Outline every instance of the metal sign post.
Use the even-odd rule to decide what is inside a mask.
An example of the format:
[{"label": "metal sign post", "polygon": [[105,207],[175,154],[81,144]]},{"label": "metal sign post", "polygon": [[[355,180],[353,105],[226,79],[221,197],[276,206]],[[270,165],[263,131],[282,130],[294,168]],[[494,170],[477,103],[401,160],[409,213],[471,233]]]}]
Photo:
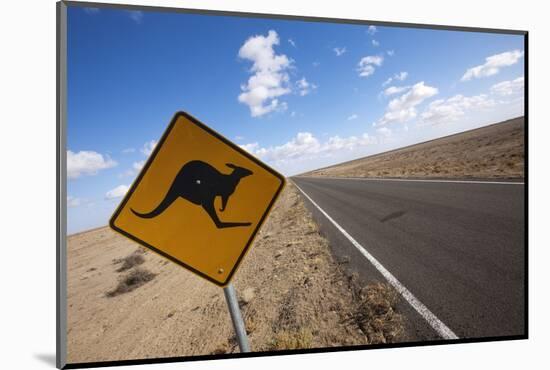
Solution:
[{"label": "metal sign post", "polygon": [[241,353],[250,352],[250,349],[245,326],[238,303],[236,292],[232,284],[228,284],[227,286],[223,288],[226,300],[236,335],[239,346]]}]

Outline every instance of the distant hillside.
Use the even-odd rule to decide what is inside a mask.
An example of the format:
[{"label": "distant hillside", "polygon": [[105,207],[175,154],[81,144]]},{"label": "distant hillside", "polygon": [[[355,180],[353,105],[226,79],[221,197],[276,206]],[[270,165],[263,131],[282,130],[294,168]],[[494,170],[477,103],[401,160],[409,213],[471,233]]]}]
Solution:
[{"label": "distant hillside", "polygon": [[472,178],[524,178],[524,116],[457,134],[370,156],[315,170],[305,173],[299,176],[328,177],[395,177]]}]

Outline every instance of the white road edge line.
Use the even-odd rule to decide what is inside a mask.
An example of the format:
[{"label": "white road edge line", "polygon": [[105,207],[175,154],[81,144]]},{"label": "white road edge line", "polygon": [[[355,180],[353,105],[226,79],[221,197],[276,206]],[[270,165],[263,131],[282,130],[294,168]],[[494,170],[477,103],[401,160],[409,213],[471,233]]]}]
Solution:
[{"label": "white road edge line", "polygon": [[333,219],[314,201],[293,181],[292,181],[297,188],[349,241],[359,250],[384,277],[401,295],[429,324],[443,339],[459,339],[459,337],[436,316],[420,301],[392,274],[373,256]]},{"label": "white road edge line", "polygon": [[458,180],[441,180],[419,179],[402,179],[380,178],[374,178],[340,177],[314,177],[314,179],[321,179],[344,180],[371,181],[386,181],[409,182],[423,182],[446,183],[454,183],[477,184],[488,184],[511,185],[525,185],[524,182],[504,182],[492,181]]}]

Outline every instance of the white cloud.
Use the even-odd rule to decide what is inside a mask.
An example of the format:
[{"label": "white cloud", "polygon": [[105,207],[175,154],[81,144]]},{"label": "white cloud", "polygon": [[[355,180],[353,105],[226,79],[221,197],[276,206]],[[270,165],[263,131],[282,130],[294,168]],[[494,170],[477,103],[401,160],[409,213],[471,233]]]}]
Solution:
[{"label": "white cloud", "polygon": [[253,143],[241,144],[240,147],[250,153],[253,154],[259,158],[263,157],[265,153],[266,149],[260,147],[259,143],[255,142]]},{"label": "white cloud", "polygon": [[351,115],[346,119],[349,120],[354,120],[358,118],[358,115],[357,114],[353,114]]},{"label": "white cloud", "polygon": [[[119,175],[119,177],[123,177],[134,176],[142,169],[146,161],[147,160],[142,160],[135,162],[133,162],[132,167]],[[151,140],[144,143],[140,151],[144,156],[150,156],[158,143],[156,140]]]},{"label": "white cloud", "polygon": [[375,138],[370,137],[366,132],[360,136],[352,136],[341,138],[338,136],[330,137],[326,143],[321,146],[321,153],[329,154],[342,150],[352,151],[358,148],[376,143]]},{"label": "white cloud", "polygon": [[267,160],[275,160],[298,158],[305,155],[318,153],[321,147],[320,143],[311,133],[305,132],[297,133],[297,136],[290,141],[280,146],[278,146],[265,150],[265,154],[261,156]]},{"label": "white cloud", "polygon": [[290,114],[291,117],[295,117],[297,113],[294,111],[293,110]]},{"label": "white cloud", "polygon": [[290,38],[289,37],[288,42],[294,47],[296,47],[296,44],[294,40]]},{"label": "white cloud", "polygon": [[126,154],[133,153],[137,150],[134,148],[126,148],[122,150],[122,153]]},{"label": "white cloud", "polygon": [[388,78],[382,85],[382,86],[386,86],[392,82],[392,81],[396,80],[400,81],[404,81],[408,76],[408,72],[404,71],[397,73],[391,77]]},{"label": "white cloud", "polygon": [[473,67],[467,70],[463,76],[462,75],[461,81],[467,81],[473,78],[479,78],[486,77],[498,74],[502,67],[510,66],[517,63],[522,56],[523,58],[524,52],[519,50],[514,50],[487,57],[484,64]]},{"label": "white cloud", "polygon": [[494,85],[490,88],[491,93],[502,96],[509,96],[524,91],[524,76],[517,78],[513,80],[500,82]]},{"label": "white cloud", "polygon": [[140,151],[144,154],[144,155],[149,156],[155,148],[157,144],[157,142],[156,140],[152,140],[150,141],[145,143],[141,149]]},{"label": "white cloud", "polygon": [[76,207],[81,205],[81,200],[80,198],[76,198],[71,196],[67,196],[67,206],[73,208],[71,207]]},{"label": "white cloud", "polygon": [[392,56],[396,53],[395,52],[394,50],[387,50],[387,52],[386,52],[388,56]]},{"label": "white cloud", "polygon": [[239,135],[237,135],[236,137],[235,135],[235,140],[238,141],[244,140],[244,137]]},{"label": "white cloud", "polygon": [[434,125],[456,121],[469,112],[494,107],[497,103],[484,94],[468,97],[459,94],[447,99],[439,99],[430,103],[426,111],[421,114],[420,123],[426,125]]},{"label": "white cloud", "polygon": [[423,81],[415,84],[405,93],[399,97],[395,98],[389,102],[384,116],[373,124],[375,127],[397,122],[401,123],[409,121],[417,116],[417,112],[416,107],[424,101],[438,93],[438,89],[427,85]]},{"label": "white cloud", "polygon": [[376,138],[371,137],[366,133],[360,136],[354,136],[344,137],[334,136],[329,138],[325,142],[321,142],[312,134],[308,132],[300,132],[288,142],[282,145],[265,148],[261,147],[257,142],[243,145],[240,147],[261,159],[278,165],[298,160],[302,160],[329,156],[342,151],[352,151],[362,147],[376,143]]},{"label": "white cloud", "polygon": [[385,127],[381,127],[377,129],[376,132],[382,136],[388,138],[386,137],[390,137],[392,135],[392,131],[389,128]]},{"label": "white cloud", "polygon": [[367,30],[367,33],[371,35],[374,35],[377,31],[377,27],[373,25],[370,25]]},{"label": "white cloud", "polygon": [[410,86],[391,86],[387,88],[383,92],[385,96],[388,96],[401,93],[412,87]]},{"label": "white cloud", "polygon": [[372,39],[372,41],[371,41],[373,46],[376,47],[377,47],[381,44],[377,41],[378,40]]},{"label": "white cloud", "polygon": [[84,175],[95,175],[98,171],[116,166],[117,162],[108,157],[94,151],[80,151],[76,153],[69,150],[67,152],[67,177],[70,179],[74,179]]},{"label": "white cloud", "polygon": [[132,10],[128,11],[127,11],[129,16],[132,20],[138,24],[139,24],[142,22],[144,14],[142,11]]},{"label": "white cloud", "polygon": [[318,67],[321,63],[317,61],[315,61],[312,63],[313,67]]},{"label": "white cloud", "polygon": [[146,161],[145,160],[141,160],[143,161],[134,162],[132,166],[133,170],[138,171],[140,171],[143,167]]},{"label": "white cloud", "polygon": [[249,106],[252,117],[258,117],[278,109],[286,107],[276,98],[291,92],[290,88],[288,87],[289,77],[286,71],[291,66],[291,62],[285,54],[276,55],[273,47],[279,44],[279,37],[275,31],[270,30],[267,36],[257,35],[249,38],[241,47],[238,54],[240,58],[249,60],[253,62],[251,70],[254,74],[251,76],[246,84],[241,86],[242,92],[238,98],[239,102],[243,103]]},{"label": "white cloud", "polygon": [[119,173],[119,178],[122,178],[131,176],[135,176],[143,167],[146,161],[147,160],[143,160],[141,161],[133,162],[132,167],[133,168],[131,168],[120,174]]},{"label": "white cloud", "polygon": [[375,66],[378,67],[382,65],[383,61],[383,57],[381,56],[367,56],[362,58],[358,64],[358,68],[357,69],[359,73],[359,76],[363,77],[367,77],[373,74],[375,70]]},{"label": "white cloud", "polygon": [[358,67],[359,75],[362,77],[367,77],[371,75],[375,72],[375,67],[369,64],[364,64],[366,65],[362,65],[359,69]]},{"label": "white cloud", "polygon": [[366,64],[372,64],[377,66],[381,66],[383,61],[383,57],[381,56],[367,56],[363,58],[362,57],[361,61]]},{"label": "white cloud", "polygon": [[298,92],[300,96],[304,96],[310,93],[311,91],[316,89],[317,87],[316,85],[308,82],[304,76],[303,78],[295,82],[298,89]]},{"label": "white cloud", "polygon": [[105,194],[105,198],[109,200],[119,198],[125,195],[129,189],[129,185],[120,185],[110,190]]},{"label": "white cloud", "polygon": [[240,147],[250,153],[255,153],[258,148],[259,148],[259,144],[257,142],[251,143],[250,143],[238,145]]},{"label": "white cloud", "polygon": [[338,57],[342,55],[347,51],[346,48],[346,47],[341,48],[337,47],[333,49],[333,50]]}]

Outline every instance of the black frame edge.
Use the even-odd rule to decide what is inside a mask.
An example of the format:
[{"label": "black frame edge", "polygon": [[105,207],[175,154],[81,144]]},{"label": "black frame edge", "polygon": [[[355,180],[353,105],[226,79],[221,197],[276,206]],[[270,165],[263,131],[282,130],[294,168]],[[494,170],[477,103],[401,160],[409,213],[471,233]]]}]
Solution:
[{"label": "black frame edge", "polygon": [[67,6],[65,2],[61,1],[56,3],[56,180],[56,298],[56,367],[60,369],[67,365],[67,297],[66,242],[67,238],[66,227],[66,133],[67,69]]},{"label": "black frame edge", "polygon": [[524,129],[524,145],[523,149],[524,153],[523,173],[525,184],[525,211],[524,215],[525,229],[525,264],[524,268],[525,272],[525,284],[524,288],[525,300],[525,338],[529,338],[529,32],[526,32],[523,37],[525,57],[524,64],[523,63],[525,86],[523,87],[524,101],[523,114],[525,118]]}]

